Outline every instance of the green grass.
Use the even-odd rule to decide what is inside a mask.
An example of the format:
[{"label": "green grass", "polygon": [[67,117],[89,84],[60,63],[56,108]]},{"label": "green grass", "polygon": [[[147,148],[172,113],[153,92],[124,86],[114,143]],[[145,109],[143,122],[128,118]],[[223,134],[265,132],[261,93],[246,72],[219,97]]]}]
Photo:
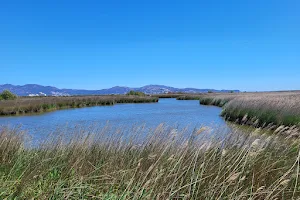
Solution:
[{"label": "green grass", "polygon": [[[140,127],[131,128],[131,137],[126,137],[123,129],[113,131],[105,127],[101,129],[79,129],[71,135],[56,133],[38,146],[32,147],[25,146],[26,134],[17,129],[0,128],[0,199],[140,199],[277,199],[290,199],[300,197],[299,172],[299,141],[281,138],[279,141],[276,137],[253,133],[248,135],[243,135],[235,133],[224,139],[215,139],[207,140],[201,139],[208,133],[204,128],[188,133],[181,130],[176,131],[161,125],[154,130],[150,130],[145,137],[144,130]],[[191,137],[186,136],[191,133]]]},{"label": "green grass", "polygon": [[144,96],[143,97],[139,96],[117,95],[110,95],[108,96],[85,96],[63,97],[46,97],[18,98],[15,100],[0,101],[0,115],[18,115],[34,113],[39,113],[52,111],[61,109],[72,108],[76,108],[96,106],[103,106],[112,105],[120,103],[147,103],[158,102],[158,98],[154,97]]},{"label": "green grass", "polygon": [[146,96],[146,94],[142,92],[138,91],[134,91],[133,90],[129,91],[126,95],[130,95],[141,96]]},{"label": "green grass", "polygon": [[200,104],[205,105],[213,105],[215,106],[222,107],[230,101],[233,99],[227,97],[223,98],[214,97],[208,96],[202,96],[198,99],[200,100]]},{"label": "green grass", "polygon": [[273,129],[281,125],[289,126],[293,126],[294,125],[299,126],[300,124],[300,116],[291,115],[287,114],[280,114],[278,111],[265,109],[258,110],[260,109],[242,108],[237,108],[227,107],[222,111],[221,115],[225,117],[225,119],[229,120],[230,121],[235,121],[239,123],[244,123],[245,119],[247,120],[246,123],[250,125],[252,124],[258,127],[264,127],[270,125],[268,124],[272,124],[274,125]]}]

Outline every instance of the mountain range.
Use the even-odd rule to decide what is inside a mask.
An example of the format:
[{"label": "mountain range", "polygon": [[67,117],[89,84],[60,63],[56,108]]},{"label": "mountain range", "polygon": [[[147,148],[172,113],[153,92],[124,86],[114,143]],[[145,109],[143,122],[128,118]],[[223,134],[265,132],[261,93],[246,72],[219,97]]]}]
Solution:
[{"label": "mountain range", "polygon": [[142,87],[136,88],[125,87],[117,86],[110,88],[106,89],[94,90],[72,89],[59,89],[55,87],[51,86],[44,86],[35,84],[17,85],[5,84],[0,86],[0,93],[4,90],[9,90],[15,94],[19,96],[26,96],[33,95],[44,94],[48,96],[58,96],[81,95],[96,95],[119,94],[125,94],[131,90],[139,91],[148,94],[177,93],[175,92],[190,93],[207,93],[208,91],[217,92],[231,92],[229,91],[239,92],[239,90],[222,90],[208,89],[186,88],[178,88],[161,85],[147,85]]}]

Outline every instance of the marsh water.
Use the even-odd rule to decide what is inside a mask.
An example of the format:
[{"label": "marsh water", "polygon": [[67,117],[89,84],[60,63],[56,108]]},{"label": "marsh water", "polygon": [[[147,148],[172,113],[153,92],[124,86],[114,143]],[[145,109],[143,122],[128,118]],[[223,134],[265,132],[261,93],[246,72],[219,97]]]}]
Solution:
[{"label": "marsh water", "polygon": [[30,135],[36,139],[41,139],[58,127],[65,127],[65,129],[70,130],[76,126],[86,127],[95,126],[103,127],[109,124],[112,127],[130,128],[130,127],[143,125],[147,128],[151,129],[156,127],[162,123],[166,124],[171,127],[175,127],[181,129],[186,128],[189,130],[203,126],[211,127],[214,133],[212,134],[225,134],[231,130],[221,116],[220,118],[221,108],[213,106],[204,106],[199,104],[199,101],[193,100],[160,99],[158,103],[132,104],[117,104],[113,106],[102,106],[71,109],[61,110],[37,115],[4,117],[0,117],[0,125],[8,125],[11,127],[20,126],[20,128],[26,130]]}]

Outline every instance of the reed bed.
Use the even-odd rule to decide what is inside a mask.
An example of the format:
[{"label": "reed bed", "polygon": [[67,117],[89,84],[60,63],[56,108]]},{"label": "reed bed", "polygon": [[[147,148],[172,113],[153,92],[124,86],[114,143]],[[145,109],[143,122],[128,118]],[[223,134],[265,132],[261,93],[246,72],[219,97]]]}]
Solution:
[{"label": "reed bed", "polygon": [[33,113],[38,113],[51,111],[60,109],[71,108],[79,108],[83,107],[96,106],[113,105],[117,103],[147,103],[158,102],[158,98],[154,97],[146,96],[111,95],[107,96],[84,96],[62,97],[26,97],[18,98],[15,100],[0,101],[0,115],[17,115]]},{"label": "reed bed", "polygon": [[230,101],[243,95],[244,94],[204,94],[199,97],[200,103],[200,104],[205,105],[212,105],[220,107],[222,107]]},{"label": "reed bed", "polygon": [[153,96],[159,98],[176,98],[187,95],[188,94],[180,93],[171,93],[169,94],[155,94],[150,96]]},{"label": "reed bed", "polygon": [[276,93],[266,94],[253,94],[240,96],[231,100],[225,106],[222,114],[227,120],[236,121],[239,123],[247,123],[251,125],[263,127],[273,125],[274,129],[280,126],[300,126],[300,93]]},{"label": "reed bed", "polygon": [[201,94],[192,94],[182,95],[178,97],[177,96],[177,100],[200,100],[200,104],[205,105],[213,105],[221,107],[231,100],[237,96],[237,94],[227,93],[223,94],[225,93],[203,93]]},{"label": "reed bed", "polygon": [[203,93],[172,93],[168,94],[158,94],[152,95],[152,96],[160,98],[176,98],[178,100],[198,100],[206,94]]},{"label": "reed bed", "polygon": [[223,107],[222,116],[224,116],[227,120],[236,122],[242,124],[246,124],[253,125],[257,127],[268,127],[272,126],[274,130],[280,126],[295,126],[300,127],[300,92],[265,92],[263,93],[249,93],[227,94],[204,94],[199,96],[200,104],[207,105],[213,105]]},{"label": "reed bed", "polygon": [[276,135],[270,136],[253,132],[248,135],[240,134],[236,132],[225,138],[204,140],[203,135],[208,134],[206,128],[196,129],[190,133],[183,129],[179,130],[161,125],[155,129],[146,131],[141,127],[132,127],[130,136],[126,135],[123,128],[112,133],[108,127],[101,129],[76,129],[72,135],[67,136],[59,132],[50,137],[38,146],[33,148],[26,146],[26,134],[18,129],[9,129],[3,126],[0,131],[0,199],[159,199],[296,199],[300,197],[299,173],[300,152],[299,141],[282,138],[279,141]]},{"label": "reed bed", "polygon": [[202,95],[198,94],[192,94],[188,95],[182,95],[177,97],[176,99],[179,100],[200,100],[201,98],[202,96],[203,98],[203,93]]}]

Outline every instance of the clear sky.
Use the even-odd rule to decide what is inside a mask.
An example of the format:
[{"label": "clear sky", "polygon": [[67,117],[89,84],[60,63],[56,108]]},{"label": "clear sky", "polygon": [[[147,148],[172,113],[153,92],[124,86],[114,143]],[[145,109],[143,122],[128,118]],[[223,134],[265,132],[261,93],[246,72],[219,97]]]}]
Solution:
[{"label": "clear sky", "polygon": [[73,0],[19,0],[9,0],[0,2],[0,84],[8,83],[21,85],[31,83],[55,86],[61,88],[96,89],[106,88],[118,85],[123,86],[137,87],[149,84],[161,84],[177,87],[187,87],[225,89],[237,89],[251,91],[300,89],[300,0],[207,0],[203,1],[173,0],[124,0],[120,1],[112,0],[79,1]]}]

